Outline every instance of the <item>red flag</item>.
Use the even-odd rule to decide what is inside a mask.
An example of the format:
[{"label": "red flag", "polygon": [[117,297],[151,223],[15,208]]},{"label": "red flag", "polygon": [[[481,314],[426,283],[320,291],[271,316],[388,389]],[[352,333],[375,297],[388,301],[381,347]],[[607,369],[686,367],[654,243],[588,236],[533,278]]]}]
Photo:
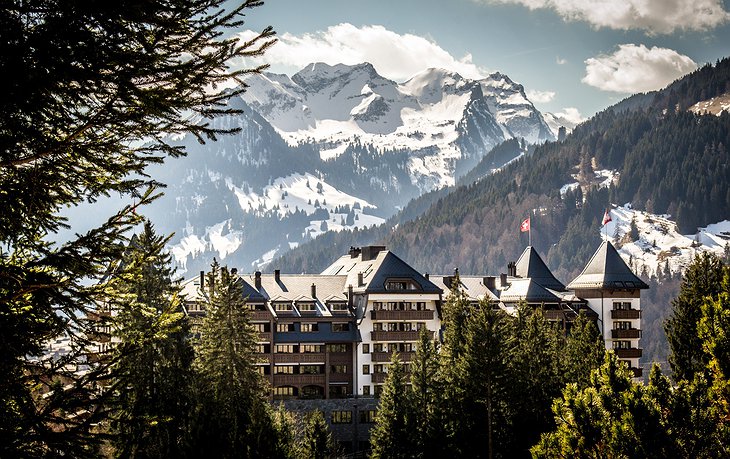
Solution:
[{"label": "red flag", "polygon": [[530,230],[530,217],[529,217],[523,221],[520,226],[520,231],[523,232],[529,232]]},{"label": "red flag", "polygon": [[602,222],[602,225],[606,225],[607,223],[612,221],[609,210],[607,209],[604,214]]}]

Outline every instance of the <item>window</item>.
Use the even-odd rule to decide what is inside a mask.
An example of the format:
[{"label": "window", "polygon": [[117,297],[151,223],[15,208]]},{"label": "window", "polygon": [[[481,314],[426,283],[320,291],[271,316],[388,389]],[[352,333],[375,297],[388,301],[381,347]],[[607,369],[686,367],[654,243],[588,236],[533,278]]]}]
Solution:
[{"label": "window", "polygon": [[376,410],[363,410],[359,412],[360,416],[359,421],[361,423],[373,423],[375,422]]},{"label": "window", "polygon": [[300,368],[300,374],[319,374],[323,373],[323,366],[321,365],[301,365]]},{"label": "window", "polygon": [[408,286],[408,283],[404,281],[387,281],[385,286],[387,291],[388,290],[406,290]]},{"label": "window", "polygon": [[347,311],[348,307],[347,303],[341,302],[337,302],[335,303],[331,303],[331,307],[330,305],[332,311]]},{"label": "window", "polygon": [[383,303],[381,302],[374,302],[373,305],[373,309],[376,310],[383,310]]},{"label": "window", "polygon": [[346,332],[350,330],[350,323],[346,322],[336,322],[332,323],[332,331],[335,332]]},{"label": "window", "polygon": [[371,395],[371,386],[369,385],[364,385],[363,388],[363,394],[364,396],[368,396]]},{"label": "window", "polygon": [[275,303],[274,304],[274,309],[277,311],[292,311],[292,304],[289,302],[277,302]]},{"label": "window", "polygon": [[298,353],[298,345],[276,345],[275,350],[276,353]]},{"label": "window", "polygon": [[370,345],[368,343],[364,343],[363,346],[362,350],[363,354],[367,354],[370,353]]},{"label": "window", "polygon": [[318,323],[302,323],[301,326],[301,332],[315,332],[319,330],[318,327]]},{"label": "window", "polygon": [[632,302],[614,302],[613,305],[613,309],[616,310],[626,310],[631,309],[632,304],[630,303]]},{"label": "window", "polygon": [[385,371],[385,366],[382,364],[375,364],[374,367],[374,373],[384,373]]},{"label": "window", "polygon": [[363,374],[367,375],[370,374],[370,365],[366,364],[364,364],[362,368],[362,370]]},{"label": "window", "polygon": [[247,303],[245,306],[247,310],[254,311],[266,311],[266,308],[264,304],[251,304]]},{"label": "window", "polygon": [[331,411],[331,424],[348,424],[352,423],[352,411],[339,410],[337,411]]},{"label": "window", "polygon": [[301,345],[300,348],[302,353],[321,353],[323,347],[324,346],[320,345],[304,344],[306,345]]},{"label": "window", "polygon": [[305,303],[298,303],[297,306],[300,312],[312,312],[316,311],[316,307],[315,303],[311,303],[307,302]]},{"label": "window", "polygon": [[270,332],[270,323],[252,323],[253,326],[256,331],[262,333],[266,333]]},{"label": "window", "polygon": [[320,386],[312,385],[302,387],[300,394],[302,398],[322,398],[324,394],[324,389]]},{"label": "window", "polygon": [[631,322],[627,321],[616,321],[618,322],[614,322],[614,329],[621,330],[628,330],[632,328],[631,326]]},{"label": "window", "polygon": [[276,328],[277,332],[293,332],[294,330],[294,324],[292,323],[278,323]]},{"label": "window", "polygon": [[630,349],[631,347],[631,343],[630,341],[626,341],[620,340],[622,341],[613,341],[613,348],[616,349]]},{"label": "window", "polygon": [[295,388],[290,386],[284,386],[282,387],[275,387],[274,390],[274,396],[292,396],[296,395],[295,390]]},{"label": "window", "polygon": [[341,364],[337,364],[339,365],[331,365],[330,372],[333,373],[337,373],[341,374],[343,373],[347,373],[347,365]]},{"label": "window", "polygon": [[330,385],[329,388],[329,394],[330,398],[343,398],[347,397],[348,393],[346,385]]},{"label": "window", "polygon": [[389,343],[388,346],[388,352],[392,353],[398,351],[398,344],[396,343]]},{"label": "window", "polygon": [[426,310],[426,303],[424,302],[417,302],[416,305],[416,310]]},{"label": "window", "polygon": [[383,385],[375,385],[374,388],[374,396],[379,398],[382,392]]},{"label": "window", "polygon": [[416,326],[415,330],[419,331],[423,328],[426,328],[426,323],[424,322],[418,322],[415,324]]},{"label": "window", "polygon": [[266,354],[270,353],[271,349],[271,345],[269,344],[256,344],[255,352],[258,353],[262,354]]},{"label": "window", "polygon": [[327,346],[328,352],[333,353],[343,353],[348,352],[348,349],[347,344],[328,344]]},{"label": "window", "polygon": [[256,367],[257,372],[262,375],[269,375],[270,373],[270,367],[267,365],[260,365]]},{"label": "window", "polygon": [[295,374],[295,366],[291,365],[278,365],[274,367],[274,374]]},{"label": "window", "polygon": [[382,343],[374,343],[373,346],[373,352],[385,352],[385,345]]},{"label": "window", "polygon": [[384,331],[384,324],[380,322],[375,322],[373,325],[373,331]]}]

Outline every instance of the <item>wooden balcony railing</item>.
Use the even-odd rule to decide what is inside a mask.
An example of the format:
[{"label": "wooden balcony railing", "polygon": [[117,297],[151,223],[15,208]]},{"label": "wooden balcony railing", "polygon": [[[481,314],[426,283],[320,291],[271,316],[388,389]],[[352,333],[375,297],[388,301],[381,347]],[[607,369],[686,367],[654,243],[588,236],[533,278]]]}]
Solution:
[{"label": "wooden balcony railing", "polygon": [[614,349],[617,356],[624,359],[629,358],[640,358],[642,355],[642,349],[632,348],[626,349]]},{"label": "wooden balcony railing", "polygon": [[[392,352],[372,352],[371,355],[371,362],[389,362],[391,359]],[[398,354],[401,362],[411,362],[414,356],[415,356],[415,352],[399,352]]]},{"label": "wooden balcony railing", "polygon": [[614,329],[610,331],[613,339],[637,339],[641,337],[641,329]]},{"label": "wooden balcony railing", "polygon": [[274,385],[277,386],[290,385],[294,386],[315,385],[320,385],[324,386],[325,382],[325,374],[302,374],[298,375],[282,374],[278,375],[274,375]]},{"label": "wooden balcony railing", "polygon": [[641,316],[641,310],[635,309],[625,309],[621,310],[611,310],[611,319],[639,319]]},{"label": "wooden balcony railing", "polygon": [[274,353],[274,363],[318,363],[325,364],[325,353]]},{"label": "wooden balcony railing", "polygon": [[373,310],[371,313],[371,320],[430,320],[434,319],[434,311],[432,310]]},{"label": "wooden balcony railing", "polygon": [[372,341],[417,341],[419,333],[418,331],[371,331],[371,337]]}]

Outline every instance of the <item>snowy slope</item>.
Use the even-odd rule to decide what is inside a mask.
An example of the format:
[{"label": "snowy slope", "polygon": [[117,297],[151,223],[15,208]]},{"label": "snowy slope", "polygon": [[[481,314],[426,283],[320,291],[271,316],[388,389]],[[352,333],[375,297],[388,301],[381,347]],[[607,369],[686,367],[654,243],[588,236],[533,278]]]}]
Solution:
[{"label": "snowy slope", "polygon": [[[657,215],[632,209],[629,204],[614,208],[610,211],[612,219],[601,231],[601,236],[610,240],[615,244],[622,257],[635,272],[654,276],[660,268],[664,272],[667,265],[672,273],[683,272],[699,251],[710,251],[721,257],[730,242],[730,221],[719,222],[699,229],[698,233],[691,235],[678,234],[676,223],[667,215]],[[630,230],[632,219],[635,223],[639,234],[637,241],[631,241]]]},{"label": "snowy slope", "polygon": [[335,158],[355,142],[373,147],[384,152],[407,149],[413,153],[408,164],[411,181],[423,192],[453,184],[457,173],[457,162],[466,160],[465,170],[472,166],[496,144],[508,138],[519,137],[533,143],[553,139],[554,135],[541,115],[527,98],[523,88],[504,75],[496,73],[481,81],[465,79],[456,73],[441,69],[428,69],[400,84],[379,75],[372,65],[366,63],[353,66],[316,63],[308,66],[290,78],[271,74],[252,76],[247,82],[251,88],[242,96],[249,105],[274,126],[290,145],[310,144],[319,150],[322,160]]}]

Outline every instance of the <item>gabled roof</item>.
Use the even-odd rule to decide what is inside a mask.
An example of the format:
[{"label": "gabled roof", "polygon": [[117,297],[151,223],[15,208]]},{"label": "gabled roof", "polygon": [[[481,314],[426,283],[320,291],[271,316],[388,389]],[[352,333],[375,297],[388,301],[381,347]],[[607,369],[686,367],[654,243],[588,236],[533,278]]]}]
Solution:
[{"label": "gabled roof", "polygon": [[[401,259],[388,250],[369,250],[381,248],[366,247],[360,252],[355,252],[351,255],[346,255],[337,260],[322,272],[322,275],[341,276],[347,276],[346,285],[352,285],[356,291],[367,293],[398,293],[391,290],[386,290],[385,285],[386,281],[390,279],[411,280],[421,288],[415,291],[422,293],[442,293],[442,290]],[[363,285],[359,285],[357,276],[362,273]]]},{"label": "gabled roof", "polygon": [[647,289],[649,286],[633,273],[620,256],[613,245],[609,241],[604,241],[592,257],[581,274],[572,281],[567,287],[571,289]]},{"label": "gabled roof", "polygon": [[529,278],[536,282],[543,287],[558,291],[565,291],[565,286],[559,281],[558,281],[546,265],[536,250],[532,246],[528,246],[521,255],[516,264],[516,275],[523,278]]},{"label": "gabled roof", "polygon": [[537,283],[534,279],[509,278],[509,287],[505,289],[499,290],[499,299],[504,303],[509,303],[523,301],[530,303],[559,303],[561,299],[559,297]]},{"label": "gabled roof", "polygon": [[[489,301],[498,301],[498,297],[484,284],[484,277],[460,275],[461,286],[468,299],[471,301],[478,301],[482,299],[485,299]],[[428,278],[436,285],[444,291],[444,297],[451,293],[451,287],[450,282],[453,278],[453,276],[435,276],[433,275]]]}]

